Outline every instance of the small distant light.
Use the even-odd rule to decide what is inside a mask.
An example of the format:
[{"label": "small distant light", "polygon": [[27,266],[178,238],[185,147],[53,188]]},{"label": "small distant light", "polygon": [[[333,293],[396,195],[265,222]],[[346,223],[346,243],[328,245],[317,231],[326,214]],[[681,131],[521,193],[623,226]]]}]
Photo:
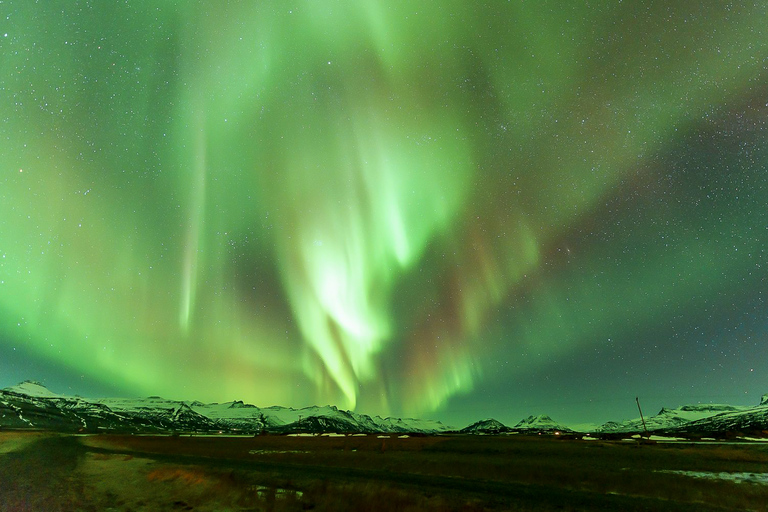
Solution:
[{"label": "small distant light", "polygon": [[4,33],[4,37],[8,37],[8,33]]}]

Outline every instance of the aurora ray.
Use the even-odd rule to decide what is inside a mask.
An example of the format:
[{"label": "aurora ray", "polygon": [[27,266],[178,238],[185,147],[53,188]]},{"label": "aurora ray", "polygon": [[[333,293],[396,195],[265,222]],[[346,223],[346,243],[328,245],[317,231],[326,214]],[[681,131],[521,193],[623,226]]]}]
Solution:
[{"label": "aurora ray", "polygon": [[[768,40],[765,2],[741,6],[718,3],[646,2],[642,5],[494,2],[480,6],[454,0],[431,5],[365,0],[347,6],[330,1],[232,2],[213,8],[205,2],[138,2],[106,6],[77,1],[40,4],[11,0],[0,3],[0,132],[2,164],[0,203],[0,370],[6,385],[41,367],[77,392],[107,388],[128,393],[301,406],[324,402],[375,414],[435,415],[457,423],[484,413],[514,417],[532,397],[563,411],[559,418],[615,417],[614,404],[595,399],[608,388],[644,390],[661,401],[675,390],[699,397],[714,385],[749,404],[766,389],[765,256],[768,237],[767,201]],[[688,362],[675,381],[665,373],[680,358]],[[546,396],[570,396],[566,406]]]}]

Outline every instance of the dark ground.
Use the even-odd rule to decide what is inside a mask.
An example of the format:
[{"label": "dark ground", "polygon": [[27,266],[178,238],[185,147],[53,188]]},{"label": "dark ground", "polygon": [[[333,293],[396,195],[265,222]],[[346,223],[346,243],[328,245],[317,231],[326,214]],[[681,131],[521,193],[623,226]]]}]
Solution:
[{"label": "dark ground", "polygon": [[764,444],[724,445],[637,445],[633,443],[569,440],[546,437],[500,436],[452,436],[399,438],[357,437],[303,437],[265,436],[253,438],[194,437],[95,436],[83,437],[0,432],[0,511],[193,510],[201,511],[290,510],[479,510],[581,510],[656,511],[768,510],[768,485],[705,480],[656,472],[660,470],[683,470],[767,473],[768,469],[768,447]]}]

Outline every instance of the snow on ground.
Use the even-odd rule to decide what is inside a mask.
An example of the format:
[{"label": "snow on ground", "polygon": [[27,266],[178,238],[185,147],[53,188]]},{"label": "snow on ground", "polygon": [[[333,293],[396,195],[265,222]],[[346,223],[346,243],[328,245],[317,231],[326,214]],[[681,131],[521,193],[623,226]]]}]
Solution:
[{"label": "snow on ground", "polygon": [[685,471],[681,470],[657,470],[656,472],[682,475],[694,478],[717,480],[723,480],[732,481],[736,483],[750,483],[768,485],[768,473],[726,472]]},{"label": "snow on ground", "polygon": [[[691,441],[686,438],[655,435],[651,435],[648,439],[652,441],[661,442],[686,442]],[[622,441],[635,441],[645,439],[645,436],[641,436],[640,434],[635,434],[628,438],[622,439]]]},{"label": "snow on ground", "polygon": [[684,438],[676,437],[672,437],[656,435],[651,435],[649,440],[660,442],[671,442],[688,441],[688,439]]},{"label": "snow on ground", "polygon": [[259,485],[253,486],[253,487],[260,499],[265,500],[273,499],[282,500],[291,497],[300,498],[303,496],[303,492],[298,490],[278,488],[272,488]]}]

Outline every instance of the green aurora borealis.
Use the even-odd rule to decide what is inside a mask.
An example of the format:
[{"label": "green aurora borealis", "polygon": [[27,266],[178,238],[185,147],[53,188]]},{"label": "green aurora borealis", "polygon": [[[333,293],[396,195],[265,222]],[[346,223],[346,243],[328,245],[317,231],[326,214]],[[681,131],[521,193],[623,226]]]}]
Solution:
[{"label": "green aurora borealis", "polygon": [[60,392],[154,395],[210,401],[241,399],[261,406],[331,404],[369,413],[436,417],[459,424],[490,415],[510,422],[543,411],[562,421],[602,421],[633,415],[634,395],[646,396],[649,408],[710,399],[753,405],[768,388],[768,2],[539,2],[271,1],[187,2],[166,0],[113,2],[4,0],[0,10],[0,387],[35,377]]}]

